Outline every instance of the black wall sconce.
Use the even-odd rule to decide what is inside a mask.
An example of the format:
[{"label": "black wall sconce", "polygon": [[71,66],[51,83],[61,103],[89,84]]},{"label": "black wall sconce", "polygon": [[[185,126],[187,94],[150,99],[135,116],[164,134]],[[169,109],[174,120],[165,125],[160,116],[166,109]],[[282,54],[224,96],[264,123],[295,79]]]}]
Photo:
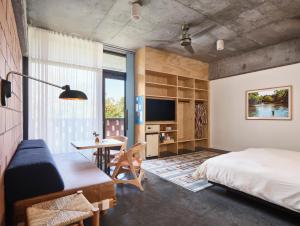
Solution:
[{"label": "black wall sconce", "polygon": [[5,81],[3,78],[1,81],[1,104],[2,106],[6,106],[6,98],[10,98],[12,93],[11,84],[9,80],[9,76],[14,74],[15,75],[19,75],[19,76],[34,80],[51,86],[64,90],[59,96],[60,99],[71,100],[86,100],[88,99],[85,93],[82,92],[77,90],[71,90],[69,85],[61,86],[51,83],[32,77],[18,72],[13,71],[9,71],[11,72],[7,73]]}]

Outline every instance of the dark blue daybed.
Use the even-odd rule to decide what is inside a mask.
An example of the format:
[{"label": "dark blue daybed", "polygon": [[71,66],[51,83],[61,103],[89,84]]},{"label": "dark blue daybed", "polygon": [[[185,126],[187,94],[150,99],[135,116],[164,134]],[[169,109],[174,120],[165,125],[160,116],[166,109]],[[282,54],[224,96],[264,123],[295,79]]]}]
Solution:
[{"label": "dark blue daybed", "polygon": [[12,218],[13,203],[17,201],[37,196],[60,191],[64,189],[64,183],[51,154],[46,144],[43,140],[26,140],[21,142],[17,149],[15,154],[5,172],[4,182],[5,184],[6,211],[8,220]]},{"label": "dark blue daybed", "polygon": [[49,200],[67,195],[72,194],[81,189],[90,202],[99,202],[105,199],[115,199],[115,190],[113,180],[99,169],[91,162],[81,154],[77,152],[66,153],[54,155],[51,154],[46,144],[43,140],[25,140],[20,143],[15,154],[5,172],[5,179],[4,177],[5,189],[7,224],[15,224],[25,221],[26,209],[27,207],[39,202]]}]

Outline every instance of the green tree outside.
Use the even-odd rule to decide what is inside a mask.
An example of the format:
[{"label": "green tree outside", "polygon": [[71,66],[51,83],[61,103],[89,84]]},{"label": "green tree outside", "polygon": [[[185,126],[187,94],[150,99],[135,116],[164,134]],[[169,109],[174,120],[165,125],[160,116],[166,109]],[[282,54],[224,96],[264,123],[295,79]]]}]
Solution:
[{"label": "green tree outside", "polygon": [[105,99],[105,117],[108,118],[124,118],[124,106],[125,100],[124,102],[124,97],[120,98],[118,101],[113,98],[106,97],[108,98]]}]

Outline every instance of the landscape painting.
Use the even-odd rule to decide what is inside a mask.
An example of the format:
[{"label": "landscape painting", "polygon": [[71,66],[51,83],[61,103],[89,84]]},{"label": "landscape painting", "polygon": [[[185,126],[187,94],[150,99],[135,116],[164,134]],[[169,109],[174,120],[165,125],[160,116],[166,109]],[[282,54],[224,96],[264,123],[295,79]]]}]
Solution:
[{"label": "landscape painting", "polygon": [[291,120],[291,95],[292,90],[291,86],[286,86],[284,87],[280,87],[263,89],[247,91],[246,94],[247,99],[246,110],[246,119],[270,119],[287,120]]}]

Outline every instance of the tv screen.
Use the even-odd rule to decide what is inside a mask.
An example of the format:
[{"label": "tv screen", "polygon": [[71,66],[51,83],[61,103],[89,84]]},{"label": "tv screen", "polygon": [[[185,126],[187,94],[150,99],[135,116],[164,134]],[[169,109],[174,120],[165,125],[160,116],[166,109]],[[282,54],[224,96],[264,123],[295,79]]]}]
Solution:
[{"label": "tv screen", "polygon": [[146,121],[175,121],[175,101],[171,100],[150,99],[146,99]]}]

